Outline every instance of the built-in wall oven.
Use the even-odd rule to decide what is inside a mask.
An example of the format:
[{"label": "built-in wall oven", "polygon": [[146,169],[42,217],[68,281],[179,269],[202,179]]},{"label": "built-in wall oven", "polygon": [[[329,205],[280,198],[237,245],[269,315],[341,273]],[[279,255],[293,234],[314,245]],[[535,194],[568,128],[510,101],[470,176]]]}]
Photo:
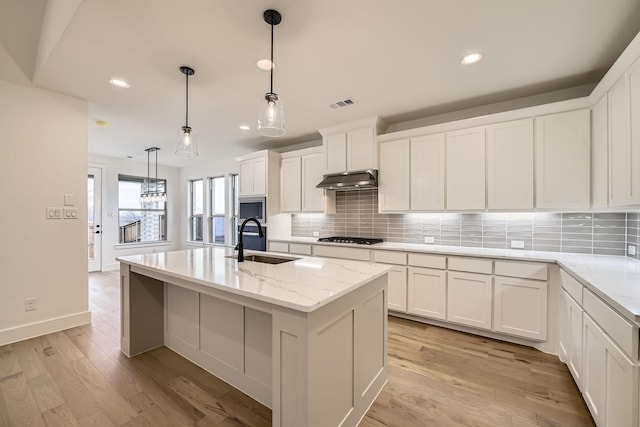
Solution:
[{"label": "built-in wall oven", "polygon": [[239,233],[241,224],[248,218],[255,218],[261,223],[264,237],[260,237],[258,231],[258,227],[252,222],[247,223],[244,229],[243,238],[243,245],[244,249],[248,249],[266,251],[267,234],[266,213],[266,197],[243,197],[239,199],[239,207],[238,211],[239,221],[236,232]]}]

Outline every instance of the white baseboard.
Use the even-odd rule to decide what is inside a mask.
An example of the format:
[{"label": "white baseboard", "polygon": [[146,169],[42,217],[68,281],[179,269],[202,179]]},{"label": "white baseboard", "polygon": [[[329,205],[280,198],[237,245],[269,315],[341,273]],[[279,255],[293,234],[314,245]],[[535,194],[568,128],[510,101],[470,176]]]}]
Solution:
[{"label": "white baseboard", "polygon": [[119,270],[120,268],[120,264],[119,262],[115,262],[113,263],[105,264],[102,269],[102,271],[108,271]]},{"label": "white baseboard", "polygon": [[91,323],[91,311],[82,312],[34,323],[29,324],[7,329],[0,330],[0,346],[56,332],[74,327]]}]

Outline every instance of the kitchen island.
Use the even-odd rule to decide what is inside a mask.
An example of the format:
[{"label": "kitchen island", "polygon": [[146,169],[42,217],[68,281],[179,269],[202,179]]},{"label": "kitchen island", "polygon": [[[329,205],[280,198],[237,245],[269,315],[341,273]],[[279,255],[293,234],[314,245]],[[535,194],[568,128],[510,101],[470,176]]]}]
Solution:
[{"label": "kitchen island", "polygon": [[272,409],[274,426],[356,426],[387,381],[386,343],[387,327],[387,266],[344,260],[302,257],[278,264],[248,261],[237,263],[230,248],[214,247],[117,258],[121,265],[121,352],[130,357],[163,345],[168,347]]}]

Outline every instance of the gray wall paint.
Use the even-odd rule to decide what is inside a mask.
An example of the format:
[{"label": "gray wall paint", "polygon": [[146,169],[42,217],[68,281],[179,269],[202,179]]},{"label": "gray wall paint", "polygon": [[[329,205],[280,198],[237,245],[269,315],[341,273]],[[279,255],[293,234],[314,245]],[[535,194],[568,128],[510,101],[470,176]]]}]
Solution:
[{"label": "gray wall paint", "polygon": [[336,192],[336,214],[292,214],[291,236],[311,238],[316,230],[321,237],[332,236],[380,237],[389,242],[424,243],[424,237],[433,237],[435,245],[496,248],[510,248],[512,240],[524,241],[524,250],[613,255],[625,255],[626,243],[637,245],[640,240],[638,232],[640,213],[613,212],[599,213],[584,212],[572,213],[436,213],[414,214],[381,214],[377,212],[377,190]]}]

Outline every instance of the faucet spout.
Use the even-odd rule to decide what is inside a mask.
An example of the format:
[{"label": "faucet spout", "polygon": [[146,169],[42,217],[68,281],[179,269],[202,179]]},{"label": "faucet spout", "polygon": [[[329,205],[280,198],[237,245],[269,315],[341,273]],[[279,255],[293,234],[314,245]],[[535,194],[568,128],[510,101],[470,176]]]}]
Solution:
[{"label": "faucet spout", "polygon": [[249,222],[254,222],[258,227],[258,231],[259,237],[264,237],[263,229],[259,221],[256,218],[252,217],[244,220],[240,227],[238,238],[238,243],[235,248],[238,252],[237,261],[242,262],[244,261],[243,240],[243,235],[245,226]]}]

